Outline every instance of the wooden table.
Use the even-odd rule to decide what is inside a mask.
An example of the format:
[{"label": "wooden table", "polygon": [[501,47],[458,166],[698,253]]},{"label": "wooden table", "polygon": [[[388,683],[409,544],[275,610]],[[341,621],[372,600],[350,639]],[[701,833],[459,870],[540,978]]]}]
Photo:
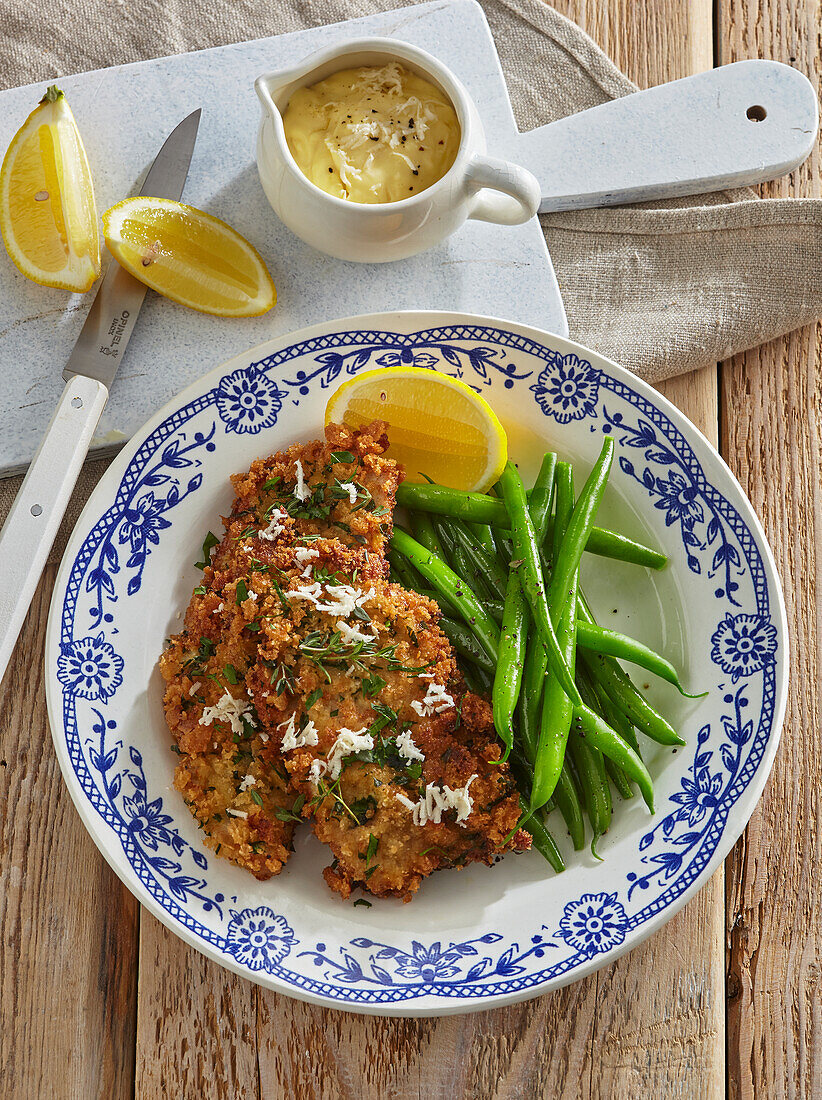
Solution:
[{"label": "wooden table", "polygon": [[[48,568],[0,695],[0,1095],[6,1100],[205,1098],[470,1098],[822,1096],[822,886],[819,881],[822,753],[819,743],[816,528],[820,494],[820,339],[815,327],[661,387],[719,447],[762,518],[784,580],[792,638],[794,672],[785,731],[772,778],[745,834],[716,876],[671,923],[626,958],[559,992],[507,1009],[435,1020],[381,1020],[315,1008],[266,991],[227,973],[178,940],[138,905],[105,863],[82,827],[61,779],[48,730],[41,663],[48,603],[56,568]],[[822,16],[815,0],[558,0],[558,8],[581,24],[640,86],[650,85],[742,58],[767,57],[795,64],[817,84]],[[768,189],[771,194],[820,196],[818,151],[797,173]]]}]

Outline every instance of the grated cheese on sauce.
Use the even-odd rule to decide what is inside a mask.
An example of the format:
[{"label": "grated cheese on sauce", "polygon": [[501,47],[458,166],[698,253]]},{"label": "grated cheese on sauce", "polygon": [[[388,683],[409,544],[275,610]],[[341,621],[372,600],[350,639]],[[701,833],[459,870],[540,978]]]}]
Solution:
[{"label": "grated cheese on sauce", "polygon": [[451,168],[459,148],[461,133],[458,118],[448,97],[432,83],[394,61],[381,66],[368,66],[340,71],[310,87],[298,88],[292,95],[283,117],[287,146],[304,175],[319,188],[334,196],[360,203],[385,203],[407,199],[431,186]]}]

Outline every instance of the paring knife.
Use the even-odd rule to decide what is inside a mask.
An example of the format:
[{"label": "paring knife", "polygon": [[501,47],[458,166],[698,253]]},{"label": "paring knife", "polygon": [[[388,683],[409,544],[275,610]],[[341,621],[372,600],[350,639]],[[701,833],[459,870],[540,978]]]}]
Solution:
[{"label": "paring knife", "polygon": [[[0,675],[2,679],[95,431],[103,411],[120,362],[133,332],[147,289],[112,259],[62,375],[66,382],[64,392],[19,491],[0,534]],[[196,140],[201,112],[199,108],[182,120],[166,140],[148,172],[140,194],[164,198],[181,198]]]}]

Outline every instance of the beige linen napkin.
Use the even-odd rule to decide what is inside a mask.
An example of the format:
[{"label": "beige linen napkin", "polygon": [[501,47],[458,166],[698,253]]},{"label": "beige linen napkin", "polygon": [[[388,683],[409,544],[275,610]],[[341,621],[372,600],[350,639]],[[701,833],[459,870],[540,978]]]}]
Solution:
[{"label": "beige linen napkin", "polygon": [[[817,261],[822,243],[822,201],[759,200],[747,189],[640,207],[548,215],[541,219],[568,313],[571,337],[617,360],[652,382],[713,362],[797,328],[822,314],[822,284]],[[49,8],[49,34],[45,39],[28,0],[1,0],[0,28],[5,44],[0,86],[9,87],[90,69],[277,34],[340,21],[400,6],[401,0],[282,0],[270,5],[255,0],[151,0],[53,0]],[[579,28],[539,0],[481,0],[498,48],[518,125],[523,131],[637,90]],[[57,561],[81,507],[107,464],[98,459],[85,467],[51,558]],[[0,521],[4,518],[19,483],[17,478],[0,483]]]}]

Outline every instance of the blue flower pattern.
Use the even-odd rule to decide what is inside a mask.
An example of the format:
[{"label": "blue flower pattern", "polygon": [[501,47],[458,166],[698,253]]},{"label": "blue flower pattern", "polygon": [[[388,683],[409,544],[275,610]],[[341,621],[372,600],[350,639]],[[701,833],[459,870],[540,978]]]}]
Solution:
[{"label": "blue flower pattern", "polygon": [[153,490],[145,494],[131,507],[125,509],[119,535],[120,544],[130,546],[132,556],[129,560],[128,567],[133,567],[147,552],[148,544],[159,545],[160,537],[159,533],[170,526],[170,521],[163,517],[166,501],[156,499]]},{"label": "blue flower pattern", "polygon": [[[56,669],[69,710],[94,702],[86,754],[104,798],[106,820],[119,828],[130,864],[143,883],[161,884],[169,900],[165,908],[251,971],[271,973],[310,990],[310,982],[284,963],[291,955],[310,959],[342,1001],[364,997],[393,1000],[426,992],[465,997],[534,984],[553,972],[565,973],[583,961],[619,948],[651,910],[630,907],[635,891],[648,891],[658,882],[665,889],[710,857],[752,754],[751,745],[769,718],[763,702],[751,703],[750,678],[771,675],[777,648],[777,631],[760,603],[755,613],[727,611],[712,635],[711,659],[732,682],[720,737],[712,740],[709,726],[699,731],[693,761],[670,800],[671,809],[639,842],[644,873],[630,873],[627,893],[586,894],[566,905],[557,932],[537,931],[523,948],[496,932],[459,943],[417,940],[405,948],[357,936],[332,955],[321,942],[303,952],[286,918],[267,907],[223,910],[223,895],[208,893],[206,855],[182,839],[160,797],[149,798],[140,752],[111,739],[117,724],[105,718],[104,709],[122,682],[125,662],[102,631],[64,640]],[[489,384],[496,373],[506,388],[525,381],[542,411],[561,425],[574,419],[599,418],[602,432],[615,432],[620,446],[643,451],[646,465],[640,470],[621,453],[621,472],[644,485],[669,527],[679,530],[691,572],[721,579],[714,595],[738,610],[740,581],[759,561],[732,540],[733,514],[709,496],[678,446],[664,435],[666,421],[637,396],[629,388],[599,374],[586,359],[539,346],[543,364],[535,381],[513,350],[496,343],[494,330],[473,330],[483,343],[449,340],[445,329],[431,334],[376,339],[311,348],[315,366],[277,384],[272,375],[287,353],[229,374],[167,433],[158,428],[159,445],[131,464],[137,473],[111,513],[93,551],[84,558],[83,591],[92,597],[88,612],[93,627],[113,621],[105,606],[139,591],[147,558],[171,524],[169,513],[202,484],[200,453],[214,450],[214,429],[253,434],[274,423],[289,392],[295,405],[315,384],[323,388],[374,363],[383,366],[410,364],[468,377],[476,389]],[[643,412],[634,424],[600,404],[603,386]],[[218,940],[191,915],[192,904],[224,921]],[[213,410],[218,418],[194,432],[189,421]],[[546,955],[559,959],[547,972],[537,963]],[[117,547],[129,548],[124,566]],[[306,353],[297,347],[287,350],[292,357]],[[122,570],[130,574],[123,593]]]},{"label": "blue flower pattern", "polygon": [[239,912],[232,910],[226,936],[227,949],[238,961],[253,971],[271,970],[284,960],[298,940],[285,918],[274,913],[270,908],[263,906],[255,909],[248,908]]},{"label": "blue flower pattern", "polygon": [[230,432],[254,434],[275,424],[286,393],[280,389],[274,380],[269,378],[256,367],[236,370],[222,379],[216,391],[216,404],[220,417]]},{"label": "blue flower pattern", "polygon": [[574,420],[580,420],[593,415],[597,407],[601,373],[588,360],[582,359],[574,352],[564,355],[554,352],[548,356],[548,363],[539,374],[537,383],[530,387],[543,412],[562,425]]},{"label": "blue flower pattern", "polygon": [[63,645],[58,659],[57,676],[67,692],[83,699],[107,701],[112,697],[122,682],[124,662],[101,632],[95,636],[84,637],[68,645]]},{"label": "blue flower pattern", "polygon": [[627,915],[623,906],[617,899],[617,893],[584,894],[579,900],[566,904],[560,924],[560,934],[567,943],[581,953],[590,956],[606,952],[619,946],[624,942],[628,924]]},{"label": "blue flower pattern", "polygon": [[734,616],[728,613],[712,636],[711,659],[730,675],[734,684],[742,677],[758,672],[774,660],[777,643],[777,629],[761,615],[741,614]]}]

